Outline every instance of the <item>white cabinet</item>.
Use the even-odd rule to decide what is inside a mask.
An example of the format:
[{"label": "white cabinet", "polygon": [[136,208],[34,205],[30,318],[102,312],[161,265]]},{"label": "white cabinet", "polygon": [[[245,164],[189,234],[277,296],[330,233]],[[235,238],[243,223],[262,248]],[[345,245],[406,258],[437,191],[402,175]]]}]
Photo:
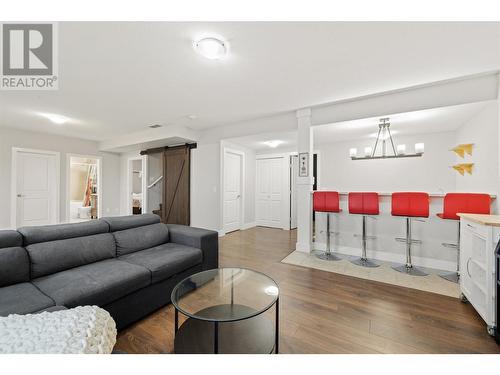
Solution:
[{"label": "white cabinet", "polygon": [[494,251],[498,240],[499,228],[492,226],[479,223],[462,217],[461,221],[460,288],[462,293],[468,300],[487,324],[489,333],[493,335],[495,324],[495,256]]}]

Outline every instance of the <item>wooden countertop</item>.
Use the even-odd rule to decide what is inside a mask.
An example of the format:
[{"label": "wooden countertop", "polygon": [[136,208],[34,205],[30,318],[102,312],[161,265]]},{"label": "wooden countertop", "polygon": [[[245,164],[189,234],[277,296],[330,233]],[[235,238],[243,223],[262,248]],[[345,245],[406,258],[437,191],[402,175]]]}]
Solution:
[{"label": "wooden countertop", "polygon": [[483,225],[490,226],[500,227],[500,215],[473,214],[459,213],[457,215],[461,218],[467,219],[479,224]]}]

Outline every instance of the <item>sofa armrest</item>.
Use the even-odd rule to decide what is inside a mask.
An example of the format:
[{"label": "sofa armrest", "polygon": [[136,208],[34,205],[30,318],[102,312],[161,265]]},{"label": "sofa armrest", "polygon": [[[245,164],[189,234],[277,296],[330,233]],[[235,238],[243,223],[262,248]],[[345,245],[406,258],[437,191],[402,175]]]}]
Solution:
[{"label": "sofa armrest", "polygon": [[205,270],[218,268],[218,233],[214,231],[182,225],[172,224],[167,224],[169,231],[170,242],[172,242],[201,249],[203,256],[203,260],[202,269]]}]

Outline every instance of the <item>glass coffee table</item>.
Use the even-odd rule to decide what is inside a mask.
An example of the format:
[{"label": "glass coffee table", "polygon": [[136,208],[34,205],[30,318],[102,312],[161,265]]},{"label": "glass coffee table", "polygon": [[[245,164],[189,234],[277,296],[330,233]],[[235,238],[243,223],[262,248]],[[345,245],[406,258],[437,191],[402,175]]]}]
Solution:
[{"label": "glass coffee table", "polygon": [[[221,268],[200,272],[189,277],[180,282],[172,291],[171,300],[175,309],[175,329],[174,353],[199,354],[203,353],[240,354],[253,354],[278,353],[279,339],[279,288],[275,281],[263,273],[243,268]],[[272,312],[264,314],[274,306],[275,310],[274,326],[268,316]],[[184,323],[179,327],[179,312],[187,317]]]}]

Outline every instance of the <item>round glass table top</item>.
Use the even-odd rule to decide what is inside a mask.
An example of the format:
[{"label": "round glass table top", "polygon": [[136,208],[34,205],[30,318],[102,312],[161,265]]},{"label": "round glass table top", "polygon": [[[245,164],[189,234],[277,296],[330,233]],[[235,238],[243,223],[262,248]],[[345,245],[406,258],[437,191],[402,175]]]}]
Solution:
[{"label": "round glass table top", "polygon": [[187,316],[201,320],[219,322],[228,322],[251,318],[268,310],[276,301],[279,295],[279,289],[275,281],[263,273],[243,268],[220,268],[197,273],[181,281],[172,291],[171,300],[177,310]]}]

